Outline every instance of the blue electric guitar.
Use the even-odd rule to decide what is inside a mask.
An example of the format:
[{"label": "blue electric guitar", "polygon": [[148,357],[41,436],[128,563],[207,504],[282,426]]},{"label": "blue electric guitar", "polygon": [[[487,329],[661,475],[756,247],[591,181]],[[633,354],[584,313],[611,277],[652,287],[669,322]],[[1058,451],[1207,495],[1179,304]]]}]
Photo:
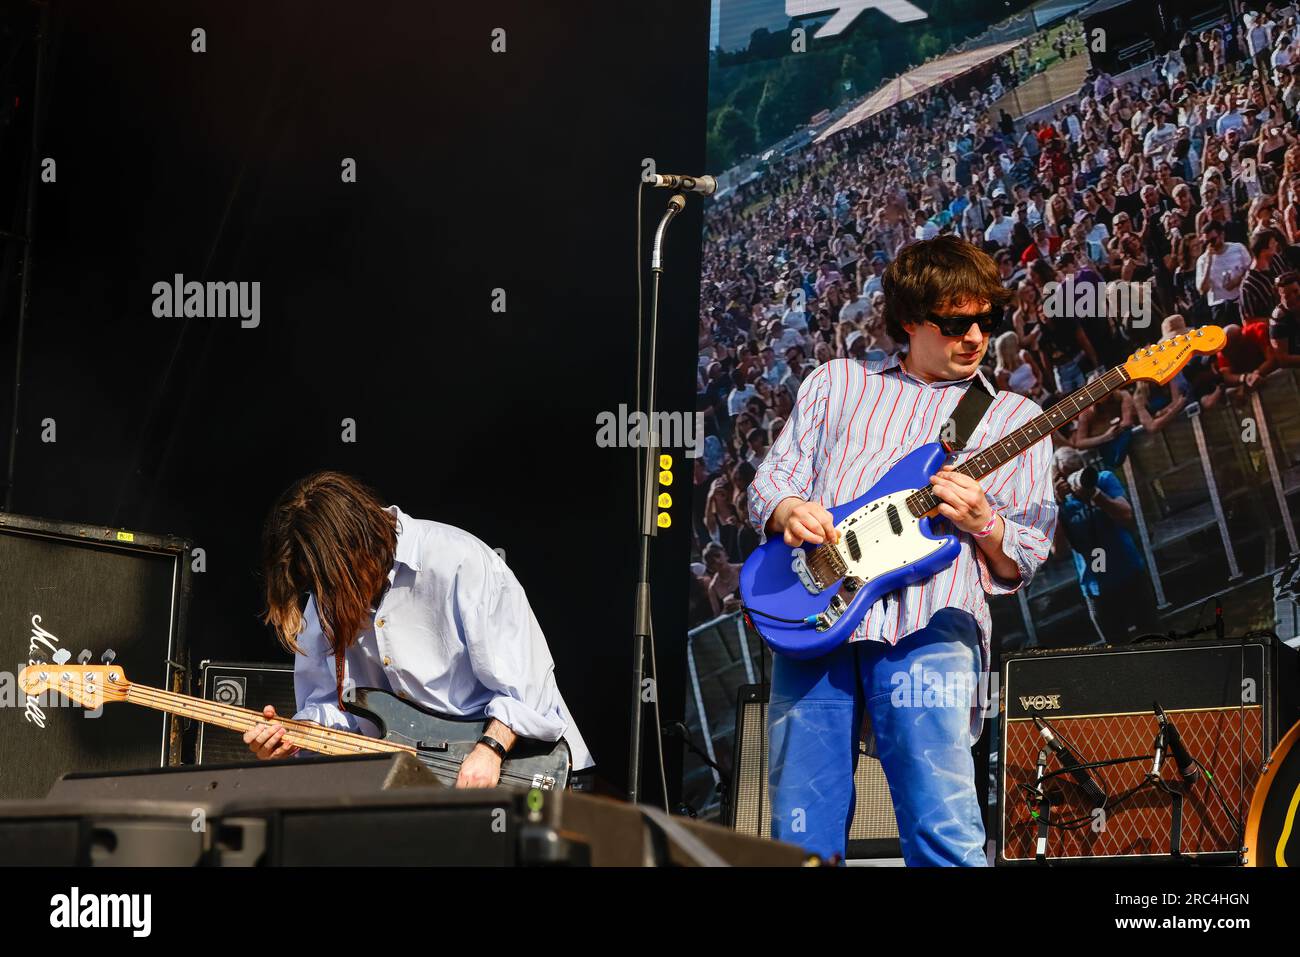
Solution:
[{"label": "blue electric guitar", "polygon": [[[954,562],[961,548],[956,534],[935,534],[931,526],[939,506],[928,479],[943,466],[949,452],[940,441],[918,447],[895,464],[870,490],[856,500],[829,508],[839,534],[837,543],[789,547],[780,535],[773,535],[745,561],[740,574],[740,593],[751,622],[774,652],[803,660],[825,654],[850,637],[875,602],[891,592],[929,577]],[[1144,348],[1003,439],[966,459],[956,470],[978,481],[1044,438],[1114,390],[1139,379],[1167,384],[1195,354],[1219,352],[1227,338],[1221,327],[1205,326]]]}]

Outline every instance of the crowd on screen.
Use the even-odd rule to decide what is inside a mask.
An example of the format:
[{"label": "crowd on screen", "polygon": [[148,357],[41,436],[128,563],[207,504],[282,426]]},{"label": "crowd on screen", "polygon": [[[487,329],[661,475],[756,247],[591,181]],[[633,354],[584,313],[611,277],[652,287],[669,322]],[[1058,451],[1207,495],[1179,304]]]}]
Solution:
[{"label": "crowd on screen", "polygon": [[[1048,406],[1146,344],[1208,322],[1227,328],[1229,343],[1219,356],[1194,361],[1167,387],[1136,386],[1118,392],[1056,435],[1059,480],[1077,483],[1082,461],[1093,463],[1111,491],[1133,427],[1159,431],[1180,413],[1253,390],[1272,370],[1300,363],[1300,41],[1294,16],[1266,12],[1177,38],[1137,80],[1121,81],[1093,67],[1077,93],[1036,122],[1017,123],[983,90],[940,86],[771,164],[761,177],[713,203],[707,212],[699,331],[698,400],[707,424],[703,455],[696,461],[692,622],[735,610],[738,567],[761,540],[747,518],[746,488],[788,415],[803,380],[818,364],[839,358],[879,361],[898,351],[882,320],[881,275],[903,244],[953,232],[992,255],[1014,296],[990,342],[985,372],[996,385]],[[1111,308],[1077,318],[1045,306],[1046,291],[1068,279],[1078,287],[1141,289],[1151,307],[1143,318]],[[1128,531],[1118,527],[1105,533],[1138,572],[1144,565]],[[1077,556],[1087,544],[1065,509],[1061,526]],[[1104,587],[1079,567],[1080,585],[1092,609]],[[1092,525],[1098,510],[1076,489]]]}]

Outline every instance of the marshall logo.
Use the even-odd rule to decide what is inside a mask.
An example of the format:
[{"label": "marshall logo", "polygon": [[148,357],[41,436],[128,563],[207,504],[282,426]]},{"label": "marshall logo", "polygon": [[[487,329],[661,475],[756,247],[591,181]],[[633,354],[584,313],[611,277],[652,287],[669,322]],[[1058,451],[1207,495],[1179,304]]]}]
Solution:
[{"label": "marshall logo", "polygon": [[[42,626],[42,615],[34,614],[31,618],[31,636],[29,642],[27,664],[34,667],[41,664],[62,665],[72,659],[71,651],[62,646],[58,637]],[[49,691],[38,697],[24,693],[24,717],[26,721],[42,729],[46,727],[47,715],[43,707],[62,707],[78,704],[68,699],[61,691]],[[88,649],[84,649],[76,660],[83,665],[90,661],[94,656]],[[100,656],[103,664],[110,664],[115,658],[115,652],[109,648]],[[94,711],[87,711],[86,717],[97,717],[101,708]]]},{"label": "marshall logo", "polygon": [[[59,638],[41,626],[42,616],[36,613],[31,619],[31,636],[29,644],[28,666],[50,663],[60,665],[70,659],[71,655],[66,649],[59,647]],[[45,727],[46,716],[37,697],[25,694],[25,720],[41,728]]]},{"label": "marshall logo", "polygon": [[1060,710],[1060,694],[1044,695],[1019,696],[1019,700],[1023,710],[1030,711]]}]

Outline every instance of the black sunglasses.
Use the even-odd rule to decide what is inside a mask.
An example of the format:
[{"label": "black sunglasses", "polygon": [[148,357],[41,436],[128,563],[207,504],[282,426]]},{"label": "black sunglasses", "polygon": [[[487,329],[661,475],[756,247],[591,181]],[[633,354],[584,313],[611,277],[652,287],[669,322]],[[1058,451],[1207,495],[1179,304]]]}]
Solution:
[{"label": "black sunglasses", "polygon": [[979,314],[964,316],[942,316],[931,313],[927,320],[938,327],[942,335],[949,337],[962,337],[973,323],[978,325],[982,333],[989,334],[994,330],[999,320],[999,316],[992,310]]}]

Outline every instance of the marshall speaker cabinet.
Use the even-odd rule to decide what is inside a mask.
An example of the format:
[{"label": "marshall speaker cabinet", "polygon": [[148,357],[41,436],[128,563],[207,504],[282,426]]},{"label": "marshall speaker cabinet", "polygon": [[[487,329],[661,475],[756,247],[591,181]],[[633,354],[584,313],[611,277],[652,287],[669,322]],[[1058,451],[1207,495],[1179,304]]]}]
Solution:
[{"label": "marshall speaker cabinet", "polygon": [[17,673],[28,664],[120,663],[134,681],[183,692],[187,648],[184,627],[189,594],[189,545],[179,539],[81,524],[56,522],[0,513],[0,641],[4,642],[0,714],[0,798],[41,798],[64,772],[127,770],[180,762],[180,722],[158,712],[123,704],[90,711],[61,696],[27,696],[17,685]]},{"label": "marshall speaker cabinet", "polygon": [[[1171,861],[1180,858],[1207,863],[1237,863],[1248,809],[1263,763],[1296,716],[1297,654],[1269,634],[1238,639],[1181,640],[1113,647],[1021,652],[1003,657],[998,809],[999,864]],[[1166,731],[1158,779],[1152,777],[1160,723],[1156,702],[1183,744],[1186,778]]]}]

